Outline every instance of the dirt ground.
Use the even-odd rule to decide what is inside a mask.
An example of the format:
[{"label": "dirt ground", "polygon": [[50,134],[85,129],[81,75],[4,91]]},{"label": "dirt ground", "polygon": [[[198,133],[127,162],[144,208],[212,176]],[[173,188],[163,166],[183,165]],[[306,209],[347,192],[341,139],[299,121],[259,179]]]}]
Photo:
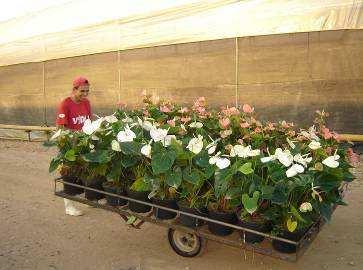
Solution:
[{"label": "dirt ground", "polygon": [[304,255],[297,263],[289,263],[265,256],[246,252],[246,256],[241,250],[209,241],[203,256],[189,259],[176,255],[169,246],[165,229],[151,224],[145,224],[141,230],[130,229],[122,223],[117,215],[106,211],[80,205],[86,214],[78,218],[64,215],[63,200],[53,195],[53,176],[48,174],[47,170],[50,159],[55,153],[55,149],[44,148],[40,143],[34,143],[7,141],[0,141],[0,269],[108,269],[127,270],[156,269],[181,269],[185,270],[200,269],[230,269],[273,270],[296,269],[363,269],[363,164],[356,169],[357,180],[351,184],[347,199],[349,206],[337,209],[330,224],[326,225]]}]

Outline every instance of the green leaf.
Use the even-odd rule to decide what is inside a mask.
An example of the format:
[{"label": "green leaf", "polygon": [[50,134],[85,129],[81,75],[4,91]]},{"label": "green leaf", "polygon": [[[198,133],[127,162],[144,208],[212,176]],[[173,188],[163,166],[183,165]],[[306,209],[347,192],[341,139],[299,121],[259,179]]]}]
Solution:
[{"label": "green leaf", "polygon": [[239,167],[238,171],[239,171],[246,175],[253,173],[255,171],[252,168],[252,163],[250,162],[248,162]]},{"label": "green leaf", "polygon": [[151,182],[143,181],[146,179],[142,177],[138,178],[137,178],[131,186],[131,190],[142,192],[148,191],[150,190]]},{"label": "green leaf", "polygon": [[243,194],[242,197],[242,202],[244,207],[248,213],[252,214],[257,210],[258,206],[258,201],[260,196],[260,192],[259,191],[255,191],[252,197],[249,197],[247,193]]},{"label": "green leaf", "polygon": [[205,151],[201,151],[199,154],[194,157],[195,164],[200,167],[203,168],[208,167],[210,165],[209,162],[209,156],[207,152]]},{"label": "green leaf", "polygon": [[136,142],[122,142],[121,144],[120,142],[121,151],[123,154],[128,155],[137,156],[141,156],[141,144],[140,144]]},{"label": "green leaf", "polygon": [[182,181],[182,172],[180,168],[181,167],[177,167],[174,171],[170,171],[166,172],[166,177],[165,182],[170,186],[175,188],[176,189],[179,187]]},{"label": "green leaf", "polygon": [[290,217],[287,221],[287,225],[286,223],[288,231],[293,232],[296,230],[298,224],[297,221],[292,221],[292,220]]},{"label": "green leaf", "polygon": [[274,188],[275,189],[273,186],[263,185],[265,186],[261,186],[262,198],[265,199],[269,200],[271,199],[274,192]]},{"label": "green leaf", "polygon": [[69,161],[75,161],[76,159],[75,150],[73,149],[68,150],[65,154],[64,157],[64,158]]},{"label": "green leaf", "polygon": [[233,175],[230,170],[226,169],[222,170],[216,170],[215,172],[214,191],[217,198],[219,198],[225,194],[226,194],[228,188],[230,184],[230,180],[231,180]]},{"label": "green leaf", "polygon": [[208,179],[213,176],[213,175],[215,171],[215,167],[209,164],[209,166],[205,167],[203,170],[205,179]]},{"label": "green leaf", "polygon": [[276,184],[275,189],[272,195],[271,202],[272,200],[272,203],[281,205],[287,201],[289,193],[288,192],[288,188],[284,182],[278,182],[280,183]]},{"label": "green leaf", "polygon": [[137,163],[139,159],[138,157],[134,156],[125,156],[121,159],[121,163],[124,168],[129,168],[137,164]]},{"label": "green leaf", "polygon": [[320,211],[321,214],[326,221],[330,221],[332,213],[332,206],[331,208],[330,204],[326,203],[323,203],[319,205]]},{"label": "green leaf", "polygon": [[94,152],[92,152],[82,155],[83,159],[88,162],[95,163],[106,163],[111,161],[111,157],[108,151],[106,150],[97,150]]},{"label": "green leaf", "polygon": [[183,179],[188,182],[189,182],[194,185],[196,185],[200,179],[201,175],[198,170],[193,168],[191,171],[189,167],[188,167],[183,170]]},{"label": "green leaf", "polygon": [[164,151],[157,153],[152,156],[152,160],[151,162],[153,173],[157,175],[158,174],[163,173],[169,170],[172,166],[175,160],[176,156],[176,155],[174,151],[170,151],[164,150]]},{"label": "green leaf", "polygon": [[127,220],[126,224],[129,225],[133,224],[135,222],[137,218],[135,216],[131,215],[132,216],[128,216],[128,220]]},{"label": "green leaf", "polygon": [[49,173],[50,173],[57,169],[61,162],[61,160],[57,157],[53,159],[52,160],[50,163],[49,169]]},{"label": "green leaf", "polygon": [[345,171],[344,174],[342,181],[343,180],[347,182],[350,182],[354,180],[355,178],[355,177],[351,172],[347,171]]},{"label": "green leaf", "polygon": [[294,217],[298,220],[304,223],[306,222],[302,217],[298,211],[297,211],[295,207],[291,205],[290,208],[290,210]]}]

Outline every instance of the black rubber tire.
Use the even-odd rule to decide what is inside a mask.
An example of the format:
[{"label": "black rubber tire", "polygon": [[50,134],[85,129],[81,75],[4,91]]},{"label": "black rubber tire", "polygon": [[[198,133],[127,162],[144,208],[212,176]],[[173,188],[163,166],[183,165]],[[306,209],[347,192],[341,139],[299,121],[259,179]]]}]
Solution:
[{"label": "black rubber tire", "polygon": [[204,249],[206,244],[206,241],[202,238],[194,234],[193,233],[193,238],[194,236],[196,242],[196,246],[193,250],[189,251],[183,250],[179,247],[178,246],[174,239],[174,235],[176,231],[173,229],[169,229],[168,232],[168,240],[170,245],[175,252],[179,255],[185,257],[194,257],[200,255]]}]

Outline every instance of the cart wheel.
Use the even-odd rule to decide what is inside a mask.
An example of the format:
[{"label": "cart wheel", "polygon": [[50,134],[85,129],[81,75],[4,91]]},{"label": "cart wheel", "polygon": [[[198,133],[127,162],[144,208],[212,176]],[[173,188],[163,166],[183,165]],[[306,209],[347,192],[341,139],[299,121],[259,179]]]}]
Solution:
[{"label": "cart wheel", "polygon": [[205,245],[205,240],[195,234],[191,233],[187,233],[179,231],[173,229],[169,229],[168,232],[168,239],[171,246],[176,253],[184,257],[194,257],[200,254],[203,249],[204,249]]}]

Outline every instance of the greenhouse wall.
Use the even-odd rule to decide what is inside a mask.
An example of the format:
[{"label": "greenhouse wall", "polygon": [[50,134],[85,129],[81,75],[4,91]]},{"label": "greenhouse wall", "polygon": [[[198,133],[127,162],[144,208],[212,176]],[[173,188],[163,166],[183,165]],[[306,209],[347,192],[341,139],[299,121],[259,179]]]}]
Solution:
[{"label": "greenhouse wall", "polygon": [[264,119],[275,120],[283,119],[301,124],[311,123],[315,109],[324,109],[331,113],[329,126],[339,132],[363,134],[363,30],[338,30],[332,31],[272,35],[226,39],[126,50],[44,61],[46,62],[20,64],[0,67],[0,124],[37,125],[54,125],[55,111],[58,103],[71,92],[72,79],[78,75],[86,76],[91,81],[91,92],[90,97],[94,113],[102,115],[112,113],[120,101],[126,103],[131,107],[140,106],[142,99],[141,95],[143,91],[156,97],[170,99],[176,102],[191,103],[196,97],[205,96],[209,105],[213,106],[242,104],[248,103],[254,106],[258,114]]}]

